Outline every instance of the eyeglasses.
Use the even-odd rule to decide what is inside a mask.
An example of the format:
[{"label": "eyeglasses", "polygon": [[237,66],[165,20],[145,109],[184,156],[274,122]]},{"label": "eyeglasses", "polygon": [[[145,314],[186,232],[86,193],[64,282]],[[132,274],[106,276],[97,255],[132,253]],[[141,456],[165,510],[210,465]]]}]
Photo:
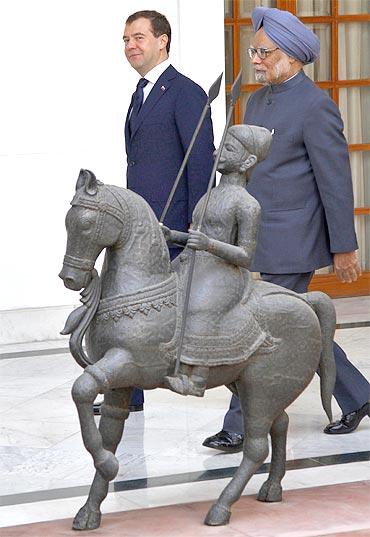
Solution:
[{"label": "eyeglasses", "polygon": [[267,56],[273,52],[279,49],[279,46],[274,49],[260,48],[262,47],[257,48],[249,47],[248,50],[248,54],[251,60],[252,59],[254,58],[256,54],[262,60],[266,59]]}]

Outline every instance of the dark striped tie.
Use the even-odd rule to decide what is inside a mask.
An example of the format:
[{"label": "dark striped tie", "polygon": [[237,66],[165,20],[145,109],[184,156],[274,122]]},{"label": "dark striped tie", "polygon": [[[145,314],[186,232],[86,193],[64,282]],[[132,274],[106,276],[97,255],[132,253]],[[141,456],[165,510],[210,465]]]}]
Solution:
[{"label": "dark striped tie", "polygon": [[138,83],[135,91],[132,98],[132,104],[133,102],[132,110],[130,118],[130,128],[131,134],[136,126],[137,119],[143,103],[143,88],[147,85],[148,81],[144,78],[141,78]]}]

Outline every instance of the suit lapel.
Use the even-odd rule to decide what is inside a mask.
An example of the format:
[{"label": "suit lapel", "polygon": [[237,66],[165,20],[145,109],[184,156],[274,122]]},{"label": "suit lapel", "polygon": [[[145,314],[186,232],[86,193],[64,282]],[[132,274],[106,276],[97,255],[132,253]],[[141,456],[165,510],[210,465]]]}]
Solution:
[{"label": "suit lapel", "polygon": [[[159,100],[164,95],[171,85],[173,80],[177,75],[177,71],[170,65],[163,73],[158,79],[150,92],[141,109],[138,116],[134,130],[131,134],[132,139],[143,121],[153,108]],[[132,107],[132,104],[129,109],[128,116],[126,119],[126,128],[128,128],[128,119],[130,111]]]}]

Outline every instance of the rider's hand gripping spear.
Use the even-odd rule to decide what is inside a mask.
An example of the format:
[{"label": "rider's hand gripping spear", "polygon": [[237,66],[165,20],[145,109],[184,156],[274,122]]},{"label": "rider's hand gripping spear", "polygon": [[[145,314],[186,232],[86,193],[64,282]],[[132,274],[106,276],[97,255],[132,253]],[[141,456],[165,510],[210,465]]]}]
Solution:
[{"label": "rider's hand gripping spear", "polygon": [[[231,121],[233,111],[240,94],[242,72],[240,71],[231,89],[231,99],[225,126],[219,147],[216,154],[205,197],[198,225],[196,230],[200,231],[207,208],[217,169],[222,149],[226,139],[227,131]],[[193,277],[196,251],[192,249],[190,253],[189,267],[184,298],[182,316],[181,328],[179,337],[175,367],[174,372],[175,377],[178,373],[179,369],[184,337],[192,281]],[[160,221],[162,223],[167,210],[177,186],[178,181],[185,167],[184,162],[181,167],[173,188],[171,192],[170,197],[162,214]],[[218,84],[217,97],[221,80],[222,74],[210,89],[209,96],[209,100],[211,94],[212,88]],[[192,146],[191,144],[184,159],[185,165]],[[201,123],[200,121],[194,134],[196,135],[200,127]],[[205,111],[202,112],[201,120],[205,117]],[[192,141],[194,145],[195,136],[193,135]]]}]

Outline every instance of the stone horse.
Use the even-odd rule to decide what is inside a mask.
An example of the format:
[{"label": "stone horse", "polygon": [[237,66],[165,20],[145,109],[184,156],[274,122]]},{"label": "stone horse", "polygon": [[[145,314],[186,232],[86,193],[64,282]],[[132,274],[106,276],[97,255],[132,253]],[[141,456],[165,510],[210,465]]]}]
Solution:
[{"label": "stone horse", "polygon": [[[92,456],[96,472],[86,504],[78,512],[72,525],[77,531],[99,528],[101,517],[100,506],[107,494],[109,482],[118,474],[118,462],[114,454],[122,435],[133,387],[145,389],[164,388],[164,377],[172,374],[174,366],[173,354],[166,352],[166,345],[172,341],[178,328],[182,286],[179,271],[172,268],[161,227],[149,205],[138,195],[126,189],[101,183],[89,170],[81,170],[76,186],[76,192],[66,219],[68,239],[66,253],[60,276],[67,288],[81,292],[83,305],[72,312],[62,333],[70,333],[70,352],[85,371],[73,384],[72,395],[78,411],[84,445]],[[335,326],[335,313],[329,297],[319,292],[299,295],[274,285],[249,279],[250,291],[247,302],[249,313],[269,337],[252,352],[245,352],[249,359],[222,363],[219,347],[217,364],[210,368],[206,389],[224,385],[239,396],[245,424],[245,437],[242,461],[236,473],[206,516],[205,524],[220,525],[228,523],[232,504],[239,499],[248,481],[268,456],[268,433],[272,441],[272,456],[269,476],[259,492],[258,499],[267,502],[280,501],[282,496],[281,482],[285,469],[288,417],[285,410],[308,385],[318,368],[321,376],[321,400],[326,413],[331,421],[331,397],[335,376],[332,342]],[[208,291],[219,297],[228,292],[227,270],[233,272],[234,266],[226,263],[220,288]],[[94,421],[93,402],[99,393],[104,394],[99,430]],[[104,248],[105,258],[100,278],[94,268],[96,259]],[[232,333],[224,348],[225,357],[232,342]],[[248,339],[241,338],[239,345],[248,345]],[[87,352],[81,347],[84,334]]]}]

